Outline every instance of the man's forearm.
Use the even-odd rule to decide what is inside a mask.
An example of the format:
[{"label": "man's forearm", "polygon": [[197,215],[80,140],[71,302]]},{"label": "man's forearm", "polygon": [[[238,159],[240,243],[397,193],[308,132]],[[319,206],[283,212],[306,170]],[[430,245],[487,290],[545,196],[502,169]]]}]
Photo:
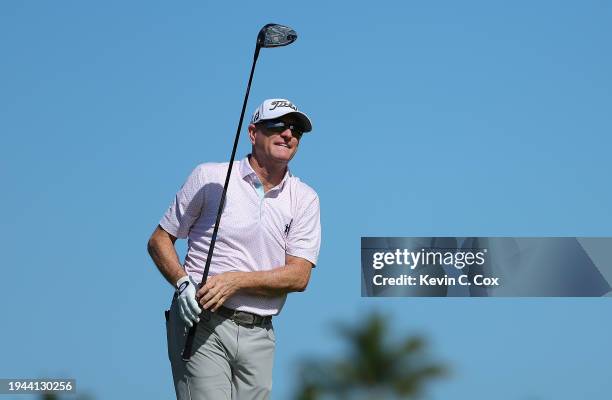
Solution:
[{"label": "man's forearm", "polygon": [[243,272],[227,272],[211,276],[202,287],[198,289],[196,296],[198,303],[205,309],[216,310],[235,294],[241,292],[262,296],[277,297],[290,292],[304,291],[308,283],[313,265],[310,261],[303,258],[286,255],[286,265],[267,271]]},{"label": "man's forearm", "polygon": [[173,239],[177,240],[158,227],[149,240],[147,248],[150,255],[158,269],[167,281],[174,287],[177,281],[186,274],[179,261],[177,252],[175,248]]},{"label": "man's forearm", "polygon": [[282,295],[291,292],[304,291],[308,283],[311,266],[286,265],[269,271],[241,272],[240,289],[248,293],[263,296],[273,297]]}]

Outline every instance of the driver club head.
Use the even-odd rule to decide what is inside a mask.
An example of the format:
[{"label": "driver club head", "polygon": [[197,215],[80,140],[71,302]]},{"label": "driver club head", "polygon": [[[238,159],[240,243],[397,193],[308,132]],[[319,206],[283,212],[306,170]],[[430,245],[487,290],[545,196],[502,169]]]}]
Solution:
[{"label": "driver club head", "polygon": [[263,48],[279,47],[288,45],[294,42],[297,38],[297,34],[291,27],[271,23],[264,26],[260,31],[257,38],[257,46]]}]

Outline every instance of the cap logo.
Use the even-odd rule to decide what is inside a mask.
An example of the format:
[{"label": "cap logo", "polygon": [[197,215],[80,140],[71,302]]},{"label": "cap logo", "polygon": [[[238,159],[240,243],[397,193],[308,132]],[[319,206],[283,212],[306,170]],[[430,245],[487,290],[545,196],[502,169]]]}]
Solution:
[{"label": "cap logo", "polygon": [[287,107],[293,109],[294,111],[298,111],[297,107],[290,102],[288,101],[274,101],[270,103],[271,107],[271,108],[268,109],[271,111],[277,109],[275,108],[283,107]]},{"label": "cap logo", "polygon": [[254,116],[253,119],[254,122],[259,120],[259,111],[257,111]]}]

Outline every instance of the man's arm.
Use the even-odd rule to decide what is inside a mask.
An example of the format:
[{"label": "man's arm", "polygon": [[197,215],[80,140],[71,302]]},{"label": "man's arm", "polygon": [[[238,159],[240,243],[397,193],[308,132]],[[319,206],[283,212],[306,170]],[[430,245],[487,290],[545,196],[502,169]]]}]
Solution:
[{"label": "man's arm", "polygon": [[184,276],[186,276],[186,273],[180,263],[174,244],[177,238],[166,231],[158,225],[148,241],[148,252],[161,273],[165,278],[174,288],[177,281]]},{"label": "man's arm", "polygon": [[286,255],[286,265],[282,267],[266,271],[262,271],[246,273],[242,279],[241,289],[252,294],[264,296],[277,296],[292,292],[300,292],[305,290],[309,281],[313,264],[303,258]]},{"label": "man's arm", "polygon": [[305,291],[309,281],[313,264],[303,258],[286,255],[286,265],[267,271],[243,272],[229,272],[209,277],[206,284],[197,293],[196,297],[200,305],[214,312],[219,307],[230,297],[238,291],[244,291],[248,293],[263,296],[276,297],[291,292]]}]

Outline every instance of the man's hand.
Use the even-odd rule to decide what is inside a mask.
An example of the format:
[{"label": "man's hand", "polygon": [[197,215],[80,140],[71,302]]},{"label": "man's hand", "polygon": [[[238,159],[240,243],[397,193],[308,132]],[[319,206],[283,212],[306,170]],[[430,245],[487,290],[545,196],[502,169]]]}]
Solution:
[{"label": "man's hand", "polygon": [[217,275],[208,277],[206,284],[198,290],[196,297],[200,305],[205,309],[215,312],[225,301],[239,290],[241,289],[241,278],[243,273],[239,272],[227,272]]},{"label": "man's hand", "polygon": [[198,305],[196,298],[196,289],[197,285],[191,276],[187,275],[179,279],[176,284],[178,297],[180,316],[188,327],[192,327],[194,323],[199,322],[199,315],[202,311]]}]

